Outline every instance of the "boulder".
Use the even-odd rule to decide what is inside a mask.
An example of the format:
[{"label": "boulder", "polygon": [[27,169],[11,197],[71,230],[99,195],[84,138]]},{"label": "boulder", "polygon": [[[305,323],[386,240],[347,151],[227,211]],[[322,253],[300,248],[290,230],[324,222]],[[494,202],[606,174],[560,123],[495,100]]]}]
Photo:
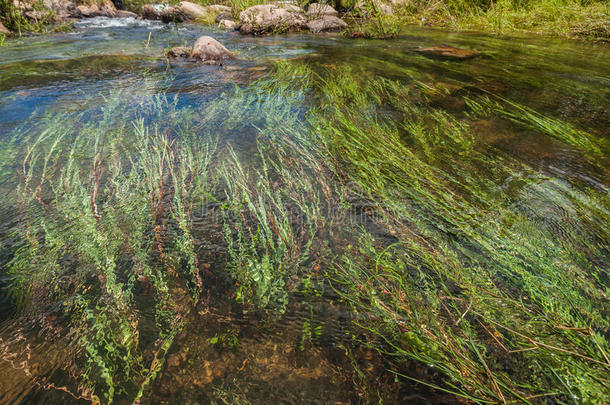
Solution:
[{"label": "boulder", "polygon": [[334,31],[339,31],[347,27],[347,24],[341,19],[335,16],[329,15],[324,15],[308,22],[307,27],[311,32],[316,33]]},{"label": "boulder", "polygon": [[160,13],[160,18],[164,23],[168,23],[175,22],[175,23],[188,21],[189,20],[188,16],[183,13],[179,8],[175,7],[165,7]]},{"label": "boulder", "polygon": [[137,18],[138,16],[138,15],[132,12],[125,10],[117,10],[115,17],[122,18]]},{"label": "boulder", "polygon": [[226,20],[222,20],[219,22],[219,26],[220,28],[229,29],[235,29],[237,25],[238,24],[234,21],[224,19]]},{"label": "boulder", "polygon": [[166,56],[169,58],[188,58],[191,56],[192,52],[192,48],[190,47],[185,47],[181,46],[183,47],[174,47],[167,51]]},{"label": "boulder", "polygon": [[115,17],[117,12],[116,8],[113,3],[109,0],[104,0],[99,3],[94,3],[90,5],[79,5],[77,8],[79,14],[82,17],[88,18],[101,16],[110,17]]},{"label": "boulder", "polygon": [[9,35],[11,34],[10,30],[9,30],[3,25],[1,21],[0,22],[0,33],[5,35]]},{"label": "boulder", "polygon": [[43,5],[54,13],[56,21],[63,21],[69,18],[79,16],[77,9],[77,4],[76,0],[43,0]]},{"label": "boulder", "polygon": [[142,6],[141,13],[141,15],[143,19],[152,20],[161,20],[161,10],[160,10],[154,6],[149,4]]},{"label": "boulder", "polygon": [[32,20],[40,22],[56,22],[63,21],[72,17],[81,17],[80,13],[77,9],[77,4],[76,0],[13,0],[12,2],[15,8],[20,11],[23,15]]},{"label": "boulder", "polygon": [[201,36],[195,43],[192,50],[191,57],[206,63],[212,64],[221,63],[225,60],[230,59],[234,59],[234,55],[226,48],[216,40],[214,38],[207,36]]},{"label": "boulder", "polygon": [[292,5],[285,7],[282,5],[269,4],[253,6],[241,12],[239,20],[240,24],[240,32],[244,34],[250,34],[259,35],[274,32],[282,32],[299,30],[305,28],[307,22],[301,8]]},{"label": "boulder", "polygon": [[306,14],[306,16],[316,18],[322,16],[328,15],[337,17],[339,12],[329,5],[317,3],[313,3],[309,5]]},{"label": "boulder", "polygon": [[419,53],[425,56],[433,58],[448,59],[455,59],[460,60],[469,59],[480,55],[480,53],[472,50],[456,48],[446,45],[439,45],[441,46],[420,48],[414,49],[414,52]]},{"label": "boulder", "polygon": [[204,19],[208,16],[208,12],[206,8],[200,5],[196,4],[186,1],[182,1],[176,8],[182,12],[189,20],[199,20]]}]

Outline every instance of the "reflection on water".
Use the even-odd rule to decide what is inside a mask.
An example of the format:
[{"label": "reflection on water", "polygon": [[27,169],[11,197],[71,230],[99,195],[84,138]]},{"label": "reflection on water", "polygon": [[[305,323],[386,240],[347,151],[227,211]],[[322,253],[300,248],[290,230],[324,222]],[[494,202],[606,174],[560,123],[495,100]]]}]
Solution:
[{"label": "reflection on water", "polygon": [[[267,198],[277,207],[320,216],[299,197],[307,193],[330,205],[332,192],[317,184],[308,164],[278,151],[289,169],[306,179],[293,190],[286,179],[264,177],[279,168],[256,157],[282,143],[268,133],[309,126],[308,112],[334,107],[296,85],[274,93],[273,63],[282,59],[309,66],[320,77],[349,68],[354,77],[389,79],[422,90],[412,95],[413,106],[433,109],[428,119],[456,131],[451,142],[437,134],[427,143],[404,138],[410,149],[442,179],[448,178],[470,207],[481,207],[481,218],[494,218],[493,208],[533,227],[531,235],[548,231],[559,242],[582,249],[582,260],[592,260],[600,269],[608,265],[608,247],[602,229],[608,226],[610,100],[610,55],[606,45],[539,38],[509,38],[414,29],[393,41],[346,40],[338,36],[291,35],[257,38],[197,25],[168,25],[143,20],[95,18],[78,22],[73,33],[10,40],[0,51],[0,139],[7,147],[0,151],[0,185],[7,196],[0,205],[0,323],[0,403],[83,403],[104,383],[81,379],[85,350],[94,359],[102,356],[89,346],[75,344],[83,326],[71,321],[71,312],[86,307],[85,318],[110,302],[96,302],[95,289],[79,291],[83,266],[105,267],[84,246],[83,257],[64,249],[85,233],[86,222],[57,206],[96,208],[86,194],[69,199],[70,182],[109,189],[117,203],[138,201],[154,206],[155,230],[137,228],[127,217],[139,215],[138,207],[117,206],[116,224],[102,224],[89,217],[88,225],[111,238],[94,241],[109,252],[116,247],[116,269],[138,267],[143,256],[123,248],[117,239],[139,234],[158,262],[175,273],[189,261],[183,257],[169,266],[164,248],[192,252],[200,276],[167,285],[170,310],[158,307],[159,281],[144,271],[135,278],[121,274],[116,286],[132,285],[134,310],[122,328],[136,330],[140,352],[124,353],[110,341],[101,342],[124,356],[134,356],[146,367],[123,372],[151,383],[144,396],[154,403],[365,403],[379,399],[389,403],[456,403],[462,400],[417,382],[401,380],[388,371],[388,359],[373,348],[372,337],[355,327],[372,316],[355,310],[335,289],[317,285],[333,267],[322,256],[302,258],[285,239],[328,253],[360,241],[348,226],[334,228],[331,219],[311,235],[284,233],[291,221],[269,224],[268,234],[279,235],[270,258],[284,248],[292,260],[280,288],[274,279],[260,295],[284,287],[290,294],[273,296],[283,309],[271,315],[242,297],[242,283],[231,278],[231,248],[225,241],[231,237],[241,242],[254,232],[253,247],[266,232],[226,226],[242,214],[244,223],[272,215],[257,205]],[[26,303],[13,293],[15,256],[27,243],[48,245],[60,263],[47,263],[56,291],[30,291]],[[240,57],[226,66],[203,66],[188,62],[169,62],[161,56],[167,47],[192,43],[199,35],[212,35]],[[172,164],[197,161],[206,154],[216,189],[205,190],[206,200],[196,202],[197,215],[188,211],[189,195],[179,202],[177,185],[156,196],[152,172],[146,172],[149,155],[161,160],[159,183],[179,180],[192,187],[206,172],[195,164],[171,173]],[[484,55],[468,61],[434,60],[412,52],[415,47],[444,44],[478,50]],[[159,150],[177,152],[157,135],[162,134],[175,143],[190,136],[215,140],[183,155],[156,155]],[[359,225],[388,245],[398,241],[395,229],[368,219]],[[409,360],[405,367],[416,379],[438,382],[443,374],[432,366]],[[249,201],[250,212],[226,209],[235,200],[250,198],[236,190],[244,184],[259,193],[259,200]],[[119,403],[132,401],[139,388],[125,378],[112,394]],[[457,243],[466,258],[475,249],[447,224],[447,244]],[[182,236],[181,217],[191,221],[192,246],[181,237],[169,243],[163,239],[173,231]],[[375,206],[358,195],[348,216],[367,214]],[[19,175],[28,178],[29,167],[44,167],[30,187],[21,185]],[[402,119],[397,106],[387,106],[384,117],[389,125]],[[55,145],[45,134],[48,127],[69,129]],[[34,212],[12,192],[22,191],[43,208]],[[45,238],[24,233],[21,223],[33,221]],[[141,145],[126,136],[140,124],[149,129],[138,134]],[[202,299],[195,303],[190,294],[202,277]],[[104,151],[94,136],[113,138],[112,147]],[[240,262],[265,278],[264,260],[256,265]],[[462,138],[459,122],[467,122],[474,139]],[[512,105],[536,112],[516,118]],[[284,188],[292,206],[274,200]],[[106,286],[111,282],[100,275],[89,285]],[[302,264],[314,269],[306,278],[297,270]],[[307,149],[300,140],[286,144],[294,150]],[[13,139],[20,134],[41,134],[40,138]],[[573,134],[585,134],[587,143],[574,142]],[[567,123],[574,131],[558,130],[555,123]],[[33,146],[48,144],[47,152],[38,154]],[[81,155],[87,146],[96,151],[95,157]],[[304,77],[297,71],[289,79],[295,84]],[[250,173],[265,174],[250,185]],[[90,303],[73,302],[76,292]],[[514,223],[506,223],[500,232],[510,232]],[[477,153],[471,162],[466,158],[472,149]],[[471,105],[472,100],[483,106],[479,112]],[[17,310],[45,307],[43,312]],[[71,268],[78,277],[58,270]],[[61,174],[61,182],[51,183],[50,179]],[[118,346],[131,344],[128,335]],[[141,184],[134,174],[145,173]],[[71,158],[81,169],[71,169]],[[609,283],[600,275],[600,286]],[[104,370],[103,377],[118,371]],[[129,193],[142,193],[140,200]]]}]

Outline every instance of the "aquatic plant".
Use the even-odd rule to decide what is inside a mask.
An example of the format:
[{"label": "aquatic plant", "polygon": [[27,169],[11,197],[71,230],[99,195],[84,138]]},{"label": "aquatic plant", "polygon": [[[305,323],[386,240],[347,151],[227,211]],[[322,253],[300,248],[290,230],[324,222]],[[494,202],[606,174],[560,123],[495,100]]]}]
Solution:
[{"label": "aquatic plant", "polygon": [[[595,137],[508,100],[479,99],[465,93],[471,114],[451,115],[432,101],[447,90],[422,81],[421,74],[397,74],[398,80],[359,74],[344,65],[322,65],[313,58],[276,63],[270,73],[246,88],[227,88],[201,109],[179,107],[178,99],[122,93],[108,96],[83,124],[79,113],[55,112],[20,125],[0,146],[0,185],[8,197],[2,203],[20,213],[12,244],[4,254],[12,301],[29,325],[44,321],[68,331],[62,341],[75,347],[55,362],[70,383],[60,391],[95,402],[135,402],[147,396],[155,379],[163,371],[166,355],[190,323],[195,306],[215,305],[204,294],[215,288],[238,301],[238,311],[253,313],[272,325],[298,301],[307,314],[293,343],[304,350],[323,341],[327,319],[307,300],[326,300],[350,312],[337,328],[348,338],[340,343],[363,385],[367,377],[352,354],[362,345],[377,352],[396,381],[410,381],[477,403],[607,402],[609,369],[607,275],[610,208],[604,191],[547,175],[490,146],[481,145],[471,126],[474,118],[489,115],[514,122],[571,145],[583,153],[600,153],[606,146]],[[204,338],[219,348],[237,348],[238,324]],[[216,389],[219,400],[248,402],[247,394],[226,385]],[[0,341],[0,352],[18,352],[19,342]],[[200,247],[209,241],[223,246],[211,253]],[[202,255],[216,255],[214,266],[203,266]],[[34,377],[40,386],[56,390],[45,377]],[[212,222],[202,231],[196,223],[203,220]],[[219,214],[198,216],[204,208]],[[218,235],[206,232],[217,225]]]},{"label": "aquatic plant", "polygon": [[[514,206],[495,199],[495,184],[476,177],[478,165],[497,165],[499,179],[527,169],[505,157],[495,161],[474,149],[467,122],[457,122],[411,100],[418,100],[418,83],[404,84],[376,79],[364,79],[329,71],[317,82],[321,106],[310,118],[314,129],[309,134],[323,150],[337,177],[349,181],[351,190],[372,201],[378,224],[397,242],[389,243],[365,229],[352,232],[366,235],[349,245],[329,276],[329,282],[357,312],[365,314],[357,324],[379,340],[365,342],[396,361],[398,374],[478,402],[536,401],[546,396],[603,403],[608,394],[603,379],[608,370],[608,343],[601,332],[607,325],[603,295],[608,286],[600,285],[600,269],[595,263],[607,249],[596,241],[607,240],[607,231],[597,228],[596,234],[554,235],[550,229],[540,228]],[[399,368],[408,359],[431,365],[447,377],[438,382],[424,381]],[[582,211],[573,204],[572,208],[585,217],[595,210],[594,203]],[[425,146],[438,141],[433,161]],[[558,188],[566,200],[574,198],[566,189]],[[607,221],[607,213],[597,211],[601,221]],[[587,200],[579,196],[580,204]]]},{"label": "aquatic plant", "polygon": [[[188,112],[176,113],[175,101],[159,98],[152,100],[152,109],[174,116],[176,127],[171,129],[145,125],[143,119],[132,116],[133,126],[120,119],[122,93],[107,98],[99,120],[80,127],[65,126],[65,122],[78,122],[78,116],[58,115],[43,119],[27,131],[19,133],[20,152],[19,177],[15,194],[15,202],[25,219],[17,233],[21,242],[8,268],[14,280],[10,287],[23,312],[44,311],[57,300],[62,300],[61,312],[69,316],[74,343],[84,351],[84,365],[77,376],[75,395],[110,404],[119,398],[133,400],[140,397],[162,367],[165,354],[183,325],[182,319],[188,309],[187,302],[196,302],[202,287],[189,224],[192,207],[207,191],[206,176],[214,146],[209,140],[195,140],[186,136],[180,138],[180,119],[188,118]],[[156,298],[153,310],[155,325],[143,325],[138,314],[145,309],[143,296],[134,293],[141,289],[148,290]],[[143,342],[140,336],[143,330],[157,334],[147,336]],[[75,362],[79,362],[81,350],[75,350]],[[185,287],[192,291],[192,297],[186,296]]]}]

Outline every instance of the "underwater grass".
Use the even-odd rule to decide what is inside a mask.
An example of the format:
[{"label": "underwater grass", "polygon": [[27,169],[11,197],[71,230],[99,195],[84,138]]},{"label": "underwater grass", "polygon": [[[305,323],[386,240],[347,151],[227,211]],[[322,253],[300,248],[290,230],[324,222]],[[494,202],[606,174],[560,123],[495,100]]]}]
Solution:
[{"label": "underwater grass", "polygon": [[[14,279],[9,290],[23,313],[47,311],[60,301],[60,312],[69,316],[73,342],[76,346],[74,362],[82,365],[76,377],[76,387],[66,388],[75,396],[98,402],[133,401],[142,396],[163,366],[163,360],[176,335],[182,330],[186,302],[196,302],[202,287],[189,226],[193,200],[182,191],[187,181],[191,193],[205,193],[206,176],[214,146],[209,140],[175,141],[166,128],[146,126],[143,119],[134,119],[131,127],[121,123],[119,103],[124,95],[118,94],[107,99],[99,121],[75,127],[65,126],[65,122],[78,122],[78,116],[59,115],[44,119],[28,133],[19,133],[15,139],[20,145],[19,179],[14,197],[23,219],[15,233],[21,241],[8,267],[8,274]],[[141,340],[140,311],[145,310],[141,298],[135,292],[143,287],[155,292],[153,335]],[[174,101],[158,98],[152,102],[159,111],[175,109]],[[173,131],[179,130],[181,122],[176,119]],[[192,296],[185,295],[190,288]]]},{"label": "underwater grass", "polygon": [[[309,117],[315,130],[309,134],[323,151],[336,179],[344,178],[363,197],[374,201],[389,235],[399,240],[388,246],[363,229],[351,231],[362,235],[327,274],[334,289],[358,311],[375,321],[358,325],[380,339],[371,345],[400,364],[409,359],[430,364],[447,376],[438,387],[477,402],[537,402],[543,396],[603,403],[607,399],[608,343],[601,332],[607,327],[607,307],[603,299],[607,287],[593,257],[604,258],[608,232],[597,227],[594,235],[555,235],[551,229],[541,229],[513,206],[496,202],[492,184],[476,179],[476,165],[499,165],[505,176],[513,176],[524,167],[505,158],[494,162],[474,149],[468,125],[411,102],[418,86],[373,79],[354,78],[342,70],[321,77],[317,88],[321,107]],[[589,212],[598,212],[603,223],[609,219],[606,211],[596,211],[594,204],[575,215],[589,216]],[[439,171],[433,163],[447,158],[450,170]],[[395,111],[387,113],[388,103]],[[567,193],[562,198],[574,198]]]},{"label": "underwater grass", "polygon": [[[609,362],[607,276],[610,211],[605,194],[545,175],[500,151],[481,148],[470,126],[470,117],[456,117],[432,106],[427,97],[440,90],[409,78],[399,81],[351,73],[346,67],[327,68],[305,61],[277,62],[272,73],[245,89],[226,90],[202,111],[177,107],[178,99],[154,98],[125,111],[121,94],[108,98],[103,111],[88,124],[65,125],[79,117],[62,114],[51,115],[32,127],[22,126],[0,147],[0,181],[21,216],[10,263],[11,292],[23,315],[45,313],[59,306],[69,322],[77,349],[64,365],[79,365],[68,391],[94,402],[134,402],[147,396],[176,338],[189,327],[189,312],[198,303],[210,280],[200,268],[198,237],[194,223],[195,210],[211,201],[217,204],[225,253],[213,276],[228,278],[243,311],[257,311],[272,321],[281,317],[301,290],[321,297],[323,289],[333,292],[353,316],[347,353],[362,345],[380,352],[393,375],[478,403],[607,402]],[[303,326],[299,348],[314,344],[325,328],[313,311]],[[483,112],[511,120],[505,109],[487,108]],[[582,153],[590,152],[589,143],[573,142]],[[563,133],[540,131],[570,144]],[[527,110],[532,116],[547,123],[539,114]]]}]

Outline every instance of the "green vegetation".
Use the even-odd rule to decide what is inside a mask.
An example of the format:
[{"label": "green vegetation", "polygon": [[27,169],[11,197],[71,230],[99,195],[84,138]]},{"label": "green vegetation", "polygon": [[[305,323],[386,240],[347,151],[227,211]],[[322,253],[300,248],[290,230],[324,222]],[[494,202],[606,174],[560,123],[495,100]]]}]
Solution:
[{"label": "green vegetation", "polygon": [[[605,193],[552,178],[478,141],[472,122],[489,117],[536,132],[584,155],[603,156],[609,152],[607,141],[509,100],[467,96],[468,115],[452,116],[429,100],[446,91],[409,77],[400,81],[360,74],[346,66],[325,66],[298,60],[274,64],[273,72],[244,89],[236,88],[219,95],[202,110],[179,106],[178,100],[159,96],[149,99],[125,93],[107,95],[102,109],[83,123],[80,114],[52,113],[19,126],[0,146],[0,183],[8,208],[20,216],[5,267],[13,306],[34,326],[50,314],[59,314],[65,343],[75,348],[57,367],[72,383],[61,390],[96,403],[133,403],[147,396],[174,343],[196,321],[195,312],[209,289],[222,287],[244,312],[254,312],[267,323],[282,318],[297,297],[325,299],[330,292],[352,319],[343,333],[351,337],[349,350],[366,345],[385,359],[384,367],[399,381],[412,381],[476,403],[607,403],[610,399],[610,343],[607,338],[610,284],[607,277],[610,207]],[[296,345],[302,350],[317,344],[324,332],[322,316],[308,307]],[[201,265],[201,240],[222,244],[224,255],[206,272]],[[217,216],[219,236],[195,226],[196,211],[211,205]],[[214,346],[230,349],[239,346],[239,330],[229,328],[207,339]],[[243,393],[232,394],[219,389],[219,398],[248,400]],[[20,341],[0,341],[0,350],[15,350]]]},{"label": "green vegetation", "polygon": [[36,32],[38,33],[47,31],[47,26],[55,21],[55,17],[54,13],[46,8],[41,0],[32,3],[33,8],[36,18],[28,18],[22,11],[18,9],[13,0],[0,0],[0,21],[4,24],[6,28],[13,32],[20,34],[23,32]]},{"label": "green vegetation", "polygon": [[395,6],[395,12],[405,24],[411,24],[446,28],[454,30],[472,30],[505,34],[513,32],[523,32],[600,40],[605,41],[610,40],[610,7],[605,1],[589,0],[527,0],[523,1],[509,0],[488,1],[484,0],[471,2],[460,0],[444,0],[440,1],[424,0],[416,0],[403,3]]}]

